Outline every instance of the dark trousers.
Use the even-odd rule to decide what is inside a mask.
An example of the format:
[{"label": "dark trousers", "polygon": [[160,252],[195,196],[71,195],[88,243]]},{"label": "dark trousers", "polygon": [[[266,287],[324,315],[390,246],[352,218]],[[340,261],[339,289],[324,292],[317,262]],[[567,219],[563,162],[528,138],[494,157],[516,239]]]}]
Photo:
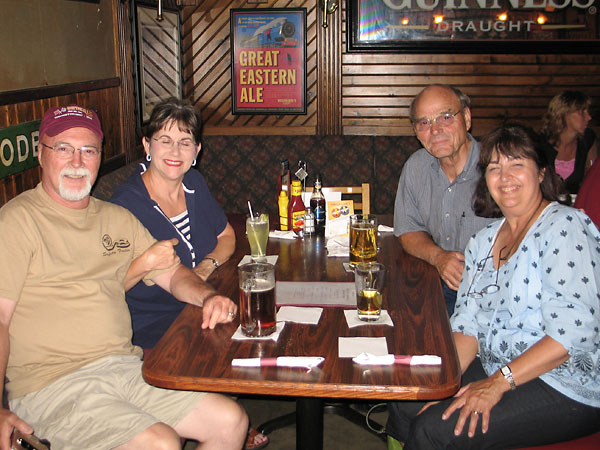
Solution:
[{"label": "dark trousers", "polygon": [[[446,422],[441,419],[442,414],[454,398],[444,400],[416,416],[425,402],[395,402],[388,404],[389,417],[387,427],[387,433],[405,444],[404,450],[429,450],[446,449],[451,450],[486,449],[507,449],[547,444],[569,440],[597,432],[600,428],[600,408],[594,408],[572,400],[549,386],[538,378],[505,393],[499,403],[491,410],[488,431],[485,435],[481,431],[481,418],[478,423],[476,432],[473,438],[469,438],[467,434],[470,419],[467,419],[461,436],[453,436],[460,409],[456,411]],[[469,367],[463,376],[462,385],[487,377],[478,358]]]},{"label": "dark trousers", "polygon": [[451,317],[454,311],[457,295],[457,291],[453,290],[442,280],[441,280],[443,291],[444,296],[449,317]]}]

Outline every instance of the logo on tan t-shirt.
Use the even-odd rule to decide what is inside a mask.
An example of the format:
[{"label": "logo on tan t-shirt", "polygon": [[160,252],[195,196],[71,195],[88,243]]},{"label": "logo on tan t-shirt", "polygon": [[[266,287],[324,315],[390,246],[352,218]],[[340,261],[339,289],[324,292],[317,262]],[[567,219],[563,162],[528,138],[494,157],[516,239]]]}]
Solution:
[{"label": "logo on tan t-shirt", "polygon": [[102,244],[107,251],[112,252],[116,248],[117,250],[121,250],[129,248],[131,246],[130,242],[126,239],[121,239],[113,240],[108,234],[104,234],[102,238]]}]

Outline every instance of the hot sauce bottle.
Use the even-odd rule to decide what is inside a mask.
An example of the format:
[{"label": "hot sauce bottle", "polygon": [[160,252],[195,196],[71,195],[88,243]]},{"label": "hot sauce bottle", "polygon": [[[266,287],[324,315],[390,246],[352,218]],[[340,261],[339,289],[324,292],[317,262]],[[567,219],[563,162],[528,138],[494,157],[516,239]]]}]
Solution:
[{"label": "hot sauce bottle", "polygon": [[292,183],[291,198],[288,209],[288,223],[289,229],[293,230],[296,234],[301,235],[303,230],[305,211],[305,206],[302,199],[302,189],[300,180],[293,180]]},{"label": "hot sauce bottle", "polygon": [[315,221],[315,232],[320,235],[324,235],[325,230],[326,210],[326,205],[325,198],[321,190],[322,186],[321,174],[315,175],[314,187],[312,195],[310,201],[310,208],[314,211]]}]

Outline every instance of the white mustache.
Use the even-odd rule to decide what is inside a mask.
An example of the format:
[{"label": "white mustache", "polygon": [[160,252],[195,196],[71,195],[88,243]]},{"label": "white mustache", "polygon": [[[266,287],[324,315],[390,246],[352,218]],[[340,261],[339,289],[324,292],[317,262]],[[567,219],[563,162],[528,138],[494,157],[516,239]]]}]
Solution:
[{"label": "white mustache", "polygon": [[65,168],[61,170],[60,175],[61,178],[66,177],[85,177],[89,179],[91,175],[90,171],[86,168],[80,167],[82,168],[65,167]]},{"label": "white mustache", "polygon": [[[60,174],[59,193],[62,198],[69,201],[79,201],[88,196],[91,190],[91,174],[89,170],[85,168],[80,168],[66,167],[61,170]],[[62,180],[66,177],[83,177],[85,180],[85,184],[81,189],[77,190],[68,189],[63,185]]]}]

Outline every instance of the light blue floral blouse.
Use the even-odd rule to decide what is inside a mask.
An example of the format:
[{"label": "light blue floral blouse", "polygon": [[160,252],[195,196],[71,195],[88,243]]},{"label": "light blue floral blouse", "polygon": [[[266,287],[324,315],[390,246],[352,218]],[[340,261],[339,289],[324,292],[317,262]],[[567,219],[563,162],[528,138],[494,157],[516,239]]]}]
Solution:
[{"label": "light blue floral blouse", "polygon": [[[489,255],[492,244],[503,220],[495,222],[483,229],[470,240],[465,252],[465,269],[458,293],[456,308],[451,320],[452,329],[478,338],[479,356],[486,373],[490,375],[528,349],[546,334],[563,345],[571,356],[564,364],[540,376],[543,381],[572,399],[591,406],[600,407],[600,233],[588,216],[578,210],[551,202],[529,229],[519,248],[497,272]],[[467,292],[481,292],[487,285],[494,284],[497,277],[500,290],[495,293],[484,293],[478,300]]]}]

